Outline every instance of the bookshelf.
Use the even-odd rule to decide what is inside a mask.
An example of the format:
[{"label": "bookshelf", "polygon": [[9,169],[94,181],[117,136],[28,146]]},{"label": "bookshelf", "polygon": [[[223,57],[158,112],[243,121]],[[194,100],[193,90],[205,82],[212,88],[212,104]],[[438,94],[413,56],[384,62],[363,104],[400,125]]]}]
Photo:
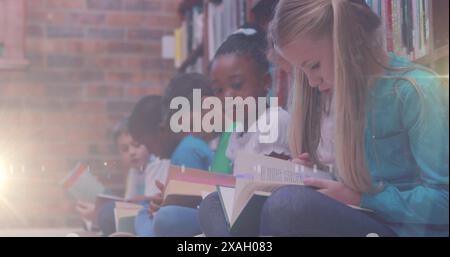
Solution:
[{"label": "bookshelf", "polygon": [[[189,71],[195,71],[205,73],[207,72],[209,63],[215,50],[229,34],[245,23],[250,22],[257,23],[263,27],[267,26],[272,11],[278,0],[184,0],[180,2],[178,10],[182,23],[181,27],[189,25],[192,21],[189,12],[196,8],[200,16],[196,18],[203,21],[201,29],[202,33],[202,41],[193,47],[188,47],[187,51],[179,56],[180,60],[175,61],[178,72],[181,73]],[[217,35],[210,35],[215,32],[214,27],[221,21],[230,26],[222,25],[220,28],[221,32]],[[190,30],[189,28],[184,28],[185,31]],[[195,68],[191,67],[198,66]]]},{"label": "bookshelf", "polygon": [[449,1],[437,0],[365,0],[371,9],[379,15],[383,22],[382,26],[386,50],[395,52],[396,54],[409,57],[411,61],[428,67],[434,70],[441,75],[446,76],[446,81],[448,84],[449,32]]},{"label": "bookshelf", "polygon": [[416,61],[419,63],[427,66],[439,73],[439,74],[447,76],[446,81],[448,85],[449,59],[449,1],[435,0],[431,0],[430,4],[431,14],[431,28],[430,32],[431,46],[427,55],[422,58],[420,58]]},{"label": "bookshelf", "polygon": [[[445,0],[366,0],[367,4],[382,18],[384,29],[384,41],[387,50],[403,56],[407,56],[414,62],[427,66],[445,76],[448,84],[449,52],[449,1]],[[207,73],[209,63],[217,45],[221,43],[217,42],[224,39],[225,31],[231,32],[246,22],[256,23],[265,29],[272,16],[274,8],[279,0],[182,0],[179,6],[180,17],[186,18],[185,14],[195,6],[201,10],[202,30],[202,40],[196,47],[189,49],[176,66],[180,73],[192,71]],[[286,105],[287,97],[288,76],[280,70],[275,72],[276,94],[280,97],[279,102],[282,106]],[[225,14],[231,16],[233,28],[220,28],[224,35],[215,37],[210,34],[214,32],[211,22],[221,21],[218,16]],[[389,23],[398,22],[397,28],[392,24],[389,32],[387,27]],[[398,13],[399,17],[388,11],[388,6]],[[230,2],[234,11],[230,12]]]}]

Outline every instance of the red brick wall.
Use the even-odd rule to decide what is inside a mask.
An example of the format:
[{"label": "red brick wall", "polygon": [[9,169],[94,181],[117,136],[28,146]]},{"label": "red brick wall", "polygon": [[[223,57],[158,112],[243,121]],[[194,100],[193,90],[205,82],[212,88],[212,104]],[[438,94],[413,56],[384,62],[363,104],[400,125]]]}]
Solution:
[{"label": "red brick wall", "polygon": [[[13,71],[0,70],[0,157],[14,166],[14,178],[4,188],[10,195],[11,208],[22,214],[30,225],[60,225],[67,221],[67,216],[61,214],[72,210],[56,183],[73,164],[80,160],[89,161],[97,174],[104,182],[117,187],[122,175],[116,171],[113,161],[116,156],[110,137],[110,128],[122,117],[129,112],[136,101],[145,94],[160,94],[167,81],[174,74],[173,62],[161,59],[161,36],[172,34],[179,21],[176,12],[179,0],[28,0],[26,20],[26,55],[31,64],[26,69]],[[0,227],[15,224],[11,219],[2,219],[2,208],[4,204],[0,202]],[[7,215],[3,210],[3,217],[11,216],[12,210]],[[106,160],[108,167],[102,165]],[[25,172],[21,174],[23,165]]]}]

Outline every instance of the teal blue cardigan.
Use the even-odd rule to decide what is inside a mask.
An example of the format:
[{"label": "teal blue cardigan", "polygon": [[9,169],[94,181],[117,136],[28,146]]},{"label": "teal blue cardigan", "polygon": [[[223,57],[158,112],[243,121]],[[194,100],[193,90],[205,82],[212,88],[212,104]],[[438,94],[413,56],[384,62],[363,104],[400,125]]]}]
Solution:
[{"label": "teal blue cardigan", "polygon": [[[365,131],[365,153],[368,167],[371,173],[374,185],[383,185],[382,191],[374,194],[362,194],[360,206],[366,208],[374,210],[376,216],[385,222],[400,236],[449,236],[449,140],[448,87],[442,86],[434,74],[418,67],[414,69],[406,72],[390,72],[385,76],[389,78],[378,79],[370,90],[367,107],[367,123]],[[408,67],[412,65],[408,60],[391,55],[391,67]],[[410,82],[403,80],[394,80],[395,76],[408,78],[416,82],[416,87]]]}]

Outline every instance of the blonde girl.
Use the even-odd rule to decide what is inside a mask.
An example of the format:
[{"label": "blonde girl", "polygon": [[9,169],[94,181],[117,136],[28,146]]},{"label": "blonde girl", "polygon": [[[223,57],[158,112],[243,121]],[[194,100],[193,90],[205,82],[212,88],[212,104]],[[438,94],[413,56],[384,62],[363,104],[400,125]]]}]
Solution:
[{"label": "blonde girl", "polygon": [[[369,235],[390,236],[449,236],[449,210],[448,90],[433,72],[383,50],[379,28],[381,24],[380,18],[370,10],[364,0],[280,0],[269,29],[277,53],[292,65],[296,81],[289,133],[290,139],[291,156],[299,156],[303,161],[324,166],[323,152],[333,153],[337,181],[310,179],[305,181],[305,186],[288,186],[280,188],[267,199],[260,214],[254,217],[260,219],[260,227],[238,233],[242,235],[287,236],[365,236]],[[200,221],[205,235],[228,235],[218,217],[212,222]],[[324,140],[323,127],[331,121],[333,125],[327,151],[320,148]],[[204,202],[204,214],[213,205]],[[365,208],[372,211],[363,211],[349,206]],[[211,204],[216,199],[208,199]]]}]

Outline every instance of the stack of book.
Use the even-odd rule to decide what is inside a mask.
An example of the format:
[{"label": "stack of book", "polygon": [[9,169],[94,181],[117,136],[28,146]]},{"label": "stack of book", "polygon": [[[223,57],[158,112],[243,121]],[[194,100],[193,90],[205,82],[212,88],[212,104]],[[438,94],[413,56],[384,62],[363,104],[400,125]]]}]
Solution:
[{"label": "stack of book", "polygon": [[384,44],[387,51],[396,53],[396,54],[409,57],[411,61],[423,57],[429,53],[430,45],[430,0],[365,0],[369,6],[381,19],[383,23],[382,29]]},{"label": "stack of book", "polygon": [[226,39],[230,35],[234,32],[242,25],[247,21],[247,11],[248,5],[247,1],[243,0],[238,0],[234,1],[221,1],[220,5],[212,1],[208,2],[208,50],[209,54],[210,62],[214,56],[214,54],[219,47]]},{"label": "stack of book", "polygon": [[[199,46],[200,48],[203,41],[203,7],[200,5],[194,5],[191,9],[187,10],[183,13],[184,18],[181,26],[175,30],[174,34],[175,36],[175,67],[179,68],[186,59],[188,58],[189,54],[196,50]],[[199,66],[201,69],[201,64]]]}]

